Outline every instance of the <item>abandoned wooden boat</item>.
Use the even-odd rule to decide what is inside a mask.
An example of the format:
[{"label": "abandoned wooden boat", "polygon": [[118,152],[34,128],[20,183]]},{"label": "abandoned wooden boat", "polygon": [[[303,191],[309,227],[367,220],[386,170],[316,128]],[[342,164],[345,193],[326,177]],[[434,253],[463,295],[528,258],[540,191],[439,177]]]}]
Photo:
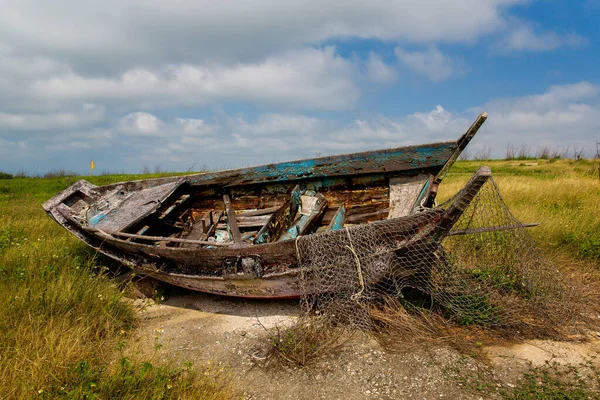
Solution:
[{"label": "abandoned wooden boat", "polygon": [[[488,116],[483,112],[459,140],[282,163],[233,170],[119,183],[98,187],[82,179],[43,204],[44,210],[61,225],[94,249],[130,267],[135,271],[178,286],[209,293],[250,298],[275,298],[298,297],[302,294],[299,279],[296,239],[307,235],[325,242],[366,224],[392,232],[399,248],[417,240],[438,240],[448,232],[490,174],[487,168],[481,168],[458,195],[459,200],[447,210],[435,208],[435,199],[440,182]],[[434,215],[427,227],[411,228],[411,221],[424,213]]]}]

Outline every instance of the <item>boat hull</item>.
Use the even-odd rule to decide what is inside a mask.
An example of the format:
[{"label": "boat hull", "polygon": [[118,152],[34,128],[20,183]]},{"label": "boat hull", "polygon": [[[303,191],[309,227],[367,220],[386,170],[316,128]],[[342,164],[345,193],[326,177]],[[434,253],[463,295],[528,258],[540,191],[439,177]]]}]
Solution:
[{"label": "boat hull", "polygon": [[[62,226],[96,250],[128,266],[134,271],[184,288],[222,295],[252,298],[291,298],[303,295],[302,281],[310,277],[310,267],[305,269],[299,259],[298,242],[308,238],[315,243],[326,243],[332,248],[345,249],[346,239],[362,229],[385,232],[391,252],[402,252],[417,238],[433,249],[462,211],[430,208],[439,184],[445,173],[487,117],[483,113],[458,141],[445,142],[288,162],[234,170],[120,183],[98,187],[83,180],[76,183],[43,204],[45,211]],[[218,228],[230,236],[229,243],[222,243]],[[369,283],[374,283],[384,275],[371,275]],[[301,210],[310,204],[316,207],[307,213]],[[277,210],[263,218],[264,210]],[[423,226],[423,216],[431,216]],[[477,176],[489,176],[489,169],[483,173]],[[301,196],[307,199],[306,205],[300,202]],[[248,227],[262,227],[254,232]],[[239,226],[246,230],[243,236]]]}]

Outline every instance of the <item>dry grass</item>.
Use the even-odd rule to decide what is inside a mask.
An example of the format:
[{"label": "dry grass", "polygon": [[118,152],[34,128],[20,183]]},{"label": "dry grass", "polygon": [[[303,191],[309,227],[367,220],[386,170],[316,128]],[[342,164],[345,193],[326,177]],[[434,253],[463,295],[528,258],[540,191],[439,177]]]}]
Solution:
[{"label": "dry grass", "polygon": [[135,314],[128,302],[123,301],[122,294],[105,274],[105,266],[88,249],[46,216],[39,204],[69,184],[64,179],[17,179],[5,180],[0,183],[0,305],[0,397],[18,399],[45,398],[188,398],[221,399],[234,398],[235,394],[225,374],[206,373],[204,369],[193,368],[133,351],[123,352],[130,347],[126,342],[135,328]]},{"label": "dry grass", "polygon": [[[562,338],[589,329],[597,329],[597,317],[600,313],[600,181],[593,173],[595,166],[592,161],[581,160],[576,162],[565,160],[550,162],[543,160],[534,160],[523,163],[504,161],[488,161],[501,193],[513,214],[522,222],[540,222],[540,227],[527,229],[542,250],[542,256],[550,259],[548,265],[551,270],[539,272],[547,278],[559,281],[563,287],[560,302],[545,301],[542,317],[547,321],[546,325],[536,320],[537,316],[531,316],[530,323],[496,333],[507,338],[542,337],[557,337],[560,324]],[[479,164],[464,161],[458,165],[441,187],[440,200],[447,198],[460,189]]]},{"label": "dry grass", "polygon": [[269,332],[269,347],[266,352],[266,356],[263,365],[272,368],[277,368],[282,366],[301,367],[307,367],[326,357],[330,356],[340,349],[353,335],[342,327],[332,325],[325,319],[313,316],[307,316],[302,318],[290,327],[277,327]]},{"label": "dry grass", "polygon": [[370,315],[377,327],[377,340],[386,348],[392,350],[407,350],[417,346],[430,345],[434,342],[442,342],[451,338],[448,321],[438,314],[424,308],[418,307],[411,307],[410,311],[396,299],[392,298],[387,298],[384,305],[379,307],[373,306],[370,310]]},{"label": "dry grass", "polygon": [[[490,166],[501,193],[514,215],[523,222],[540,222],[540,226],[529,230],[536,240],[548,251],[567,255],[574,259],[586,259],[591,261],[600,262],[600,180],[593,173],[596,167],[592,161],[583,160],[576,162],[560,160],[551,163],[544,160],[531,160],[535,162],[524,163],[505,161],[489,161],[485,163]],[[440,188],[440,201],[450,197],[461,188],[480,163],[464,162],[456,166]]]}]

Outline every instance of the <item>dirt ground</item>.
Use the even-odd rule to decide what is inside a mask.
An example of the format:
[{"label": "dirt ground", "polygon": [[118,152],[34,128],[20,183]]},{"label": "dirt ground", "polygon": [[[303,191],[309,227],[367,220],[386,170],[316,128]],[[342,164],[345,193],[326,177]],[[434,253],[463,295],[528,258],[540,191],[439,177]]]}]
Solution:
[{"label": "dirt ground", "polygon": [[247,399],[444,399],[485,399],[496,396],[490,387],[511,389],[528,368],[550,361],[575,365],[590,359],[600,352],[600,338],[593,334],[584,340],[571,342],[531,341],[509,345],[482,347],[479,357],[472,357],[442,345],[408,349],[402,352],[388,353],[373,339],[363,334],[355,336],[337,353],[321,360],[307,368],[264,368],[259,361],[263,358],[270,329],[292,324],[301,311],[297,301],[256,301],[221,297],[189,292],[184,292],[158,304],[145,300],[136,300],[140,313],[139,342],[150,348],[158,340],[162,345],[162,350],[179,359],[192,361],[196,365],[212,364],[228,366],[235,379],[235,384]]}]

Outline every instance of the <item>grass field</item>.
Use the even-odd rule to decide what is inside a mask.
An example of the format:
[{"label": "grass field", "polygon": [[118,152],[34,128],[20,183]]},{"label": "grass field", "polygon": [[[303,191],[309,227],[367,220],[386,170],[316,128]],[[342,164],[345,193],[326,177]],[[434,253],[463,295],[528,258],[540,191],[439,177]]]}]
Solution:
[{"label": "grass field", "polygon": [[[135,313],[130,303],[124,300],[121,292],[103,272],[102,260],[48,217],[41,208],[41,203],[75,182],[77,177],[0,179],[0,301],[3,306],[0,311],[0,396],[14,398],[164,398],[187,398],[218,399],[235,398],[236,394],[225,373],[200,366],[192,366],[166,361],[136,350],[128,340],[136,325]],[[573,269],[597,270],[600,265],[600,183],[597,163],[585,160],[567,161],[528,160],[524,161],[463,161],[456,164],[441,188],[440,199],[448,198],[457,191],[481,164],[489,165],[504,197],[516,217],[525,222],[540,222],[540,226],[530,230],[544,250]],[[97,185],[151,176],[113,175],[85,178]]]},{"label": "grass field", "polygon": [[[153,398],[227,399],[239,397],[232,389],[226,373],[203,366],[182,365],[173,361],[159,361],[160,350],[137,349],[129,340],[136,324],[134,307],[125,300],[121,292],[103,273],[105,268],[90,250],[44,214],[41,203],[73,183],[74,178],[49,179],[30,178],[0,180],[0,305],[0,397],[20,399],[43,398],[100,398]],[[91,177],[93,183],[100,184],[135,178],[132,176]]]}]

